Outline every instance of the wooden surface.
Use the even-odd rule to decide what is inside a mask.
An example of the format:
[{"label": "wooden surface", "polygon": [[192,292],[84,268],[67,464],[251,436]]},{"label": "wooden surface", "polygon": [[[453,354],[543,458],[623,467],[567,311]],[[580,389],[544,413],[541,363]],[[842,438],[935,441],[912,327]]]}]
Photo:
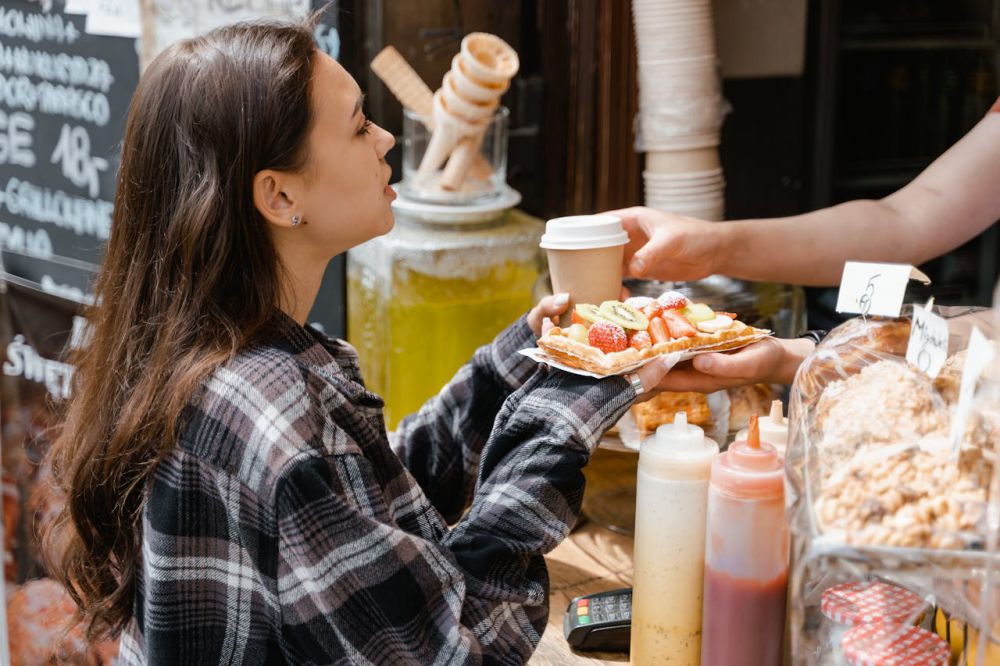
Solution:
[{"label": "wooden surface", "polygon": [[632,537],[613,532],[586,517],[587,507],[607,506],[606,498],[616,497],[618,502],[624,493],[634,489],[637,454],[616,452],[598,449],[585,472],[588,482],[584,503],[584,517],[569,537],[546,557],[550,580],[550,613],[549,622],[538,648],[528,663],[534,666],[592,665],[628,663],[628,654],[622,653],[573,652],[565,640],[562,628],[563,616],[571,599],[578,596],[632,586]]}]

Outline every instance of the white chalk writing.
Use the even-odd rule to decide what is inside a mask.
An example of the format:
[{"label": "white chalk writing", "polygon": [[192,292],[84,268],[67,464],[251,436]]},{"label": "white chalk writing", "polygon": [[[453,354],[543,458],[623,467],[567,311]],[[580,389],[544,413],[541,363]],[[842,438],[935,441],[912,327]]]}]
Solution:
[{"label": "white chalk writing", "polygon": [[64,400],[70,397],[72,380],[74,369],[70,364],[44,358],[32,347],[27,343],[24,335],[17,334],[8,345],[6,351],[8,360],[4,362],[3,371],[6,376],[18,377],[22,376],[26,379],[44,385],[49,394],[56,400]]},{"label": "white chalk writing", "polygon": [[35,185],[27,181],[12,177],[8,181],[4,190],[0,192],[0,208],[5,207],[10,213],[28,218],[37,222],[52,224],[59,228],[68,230],[80,235],[92,236],[105,241],[109,236],[113,206],[112,202],[100,199],[90,199],[74,196],[61,191]]},{"label": "white chalk writing", "polygon": [[53,254],[53,248],[51,240],[46,230],[42,229],[32,230],[26,230],[19,226],[0,222],[0,248],[23,255],[45,259],[51,258]]},{"label": "white chalk writing", "polygon": [[30,76],[66,85],[87,87],[107,93],[115,80],[108,62],[102,59],[62,53],[52,53],[20,47],[12,47],[4,45],[0,41],[0,72],[21,76]]},{"label": "white chalk writing", "polygon": [[33,141],[32,133],[35,127],[34,117],[22,112],[14,112],[9,115],[0,109],[0,164],[11,164],[28,168],[34,167],[36,160],[35,155],[31,148]]},{"label": "white chalk writing", "polygon": [[25,39],[32,42],[51,41],[62,43],[72,44],[79,38],[81,33],[72,22],[57,14],[45,14],[25,13],[19,10],[0,7],[0,36]]},{"label": "white chalk writing", "polygon": [[6,77],[0,73],[0,103],[11,109],[22,109],[29,112],[38,111],[53,115],[59,115],[78,120],[83,120],[99,126],[106,126],[110,118],[110,104],[105,94],[99,91],[83,90],[74,86],[66,86],[45,81],[35,84],[26,76]]},{"label": "white chalk writing", "polygon": [[[43,292],[58,296],[65,299],[81,303],[91,304],[93,301],[93,297],[77,287],[56,282],[50,275],[42,275],[40,282]],[[73,340],[77,340],[76,333],[76,319],[83,319],[76,316],[74,319],[74,333]],[[76,348],[77,344],[73,341],[70,348]]]},{"label": "white chalk writing", "polygon": [[86,187],[90,197],[96,198],[100,190],[100,183],[99,178],[100,172],[106,171],[109,165],[107,159],[90,155],[91,143],[90,138],[86,128],[78,126],[74,127],[64,124],[61,131],[60,138],[51,156],[50,161],[61,165],[63,175],[78,187]]}]

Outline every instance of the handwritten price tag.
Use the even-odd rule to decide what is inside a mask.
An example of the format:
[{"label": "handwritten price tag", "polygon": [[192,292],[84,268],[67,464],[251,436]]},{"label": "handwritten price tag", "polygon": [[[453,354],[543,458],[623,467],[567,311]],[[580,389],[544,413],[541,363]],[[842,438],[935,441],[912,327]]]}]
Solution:
[{"label": "handwritten price tag", "polygon": [[898,317],[901,310],[906,287],[910,279],[916,279],[927,285],[931,281],[926,275],[911,265],[875,263],[847,262],[845,265],[836,310],[840,312],[876,316]]},{"label": "handwritten price tag", "polygon": [[978,327],[973,327],[969,343],[961,381],[959,399],[955,414],[952,421],[950,436],[954,454],[956,458],[960,450],[962,437],[965,433],[967,421],[972,412],[976,386],[981,375],[992,362],[996,354],[994,346],[982,333]]},{"label": "handwritten price tag", "polygon": [[947,358],[948,353],[949,331],[947,321],[930,310],[919,306],[914,306],[914,311],[909,342],[906,355],[907,360],[933,379],[937,377]]}]

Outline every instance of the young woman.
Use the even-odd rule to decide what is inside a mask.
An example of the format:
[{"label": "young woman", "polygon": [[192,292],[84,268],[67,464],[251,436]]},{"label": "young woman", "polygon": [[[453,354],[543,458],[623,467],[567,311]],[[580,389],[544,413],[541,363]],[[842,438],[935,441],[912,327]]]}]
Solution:
[{"label": "young woman", "polygon": [[598,440],[643,390],[661,380],[665,368],[649,365],[638,378],[595,381],[540,369],[514,352],[533,343],[544,317],[565,310],[566,298],[546,300],[481,350],[421,412],[402,423],[390,448],[379,397],[365,390],[352,347],[303,327],[330,258],[392,228],[390,170],[384,159],[393,137],[364,118],[360,88],[338,64],[315,48],[310,25],[258,23],[230,26],[172,46],[148,67],[133,98],[125,135],[110,242],[97,284],[88,345],[78,354],[75,391],[52,456],[55,474],[68,501],[49,542],[60,550],[55,565],[93,635],[123,631],[123,663],[203,664],[524,662],[537,644],[547,620],[547,577],[542,555],[565,537],[580,508],[583,468]]}]

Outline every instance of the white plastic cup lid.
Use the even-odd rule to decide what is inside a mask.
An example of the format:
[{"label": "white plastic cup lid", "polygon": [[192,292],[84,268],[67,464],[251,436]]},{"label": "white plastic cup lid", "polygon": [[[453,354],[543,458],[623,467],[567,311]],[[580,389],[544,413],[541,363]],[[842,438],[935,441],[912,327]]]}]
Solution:
[{"label": "white plastic cup lid", "polygon": [[627,244],[629,239],[628,234],[624,231],[619,217],[611,215],[583,215],[557,218],[550,220],[546,223],[546,230],[541,240],[540,247],[544,249],[561,250],[582,250],[621,246]]}]

